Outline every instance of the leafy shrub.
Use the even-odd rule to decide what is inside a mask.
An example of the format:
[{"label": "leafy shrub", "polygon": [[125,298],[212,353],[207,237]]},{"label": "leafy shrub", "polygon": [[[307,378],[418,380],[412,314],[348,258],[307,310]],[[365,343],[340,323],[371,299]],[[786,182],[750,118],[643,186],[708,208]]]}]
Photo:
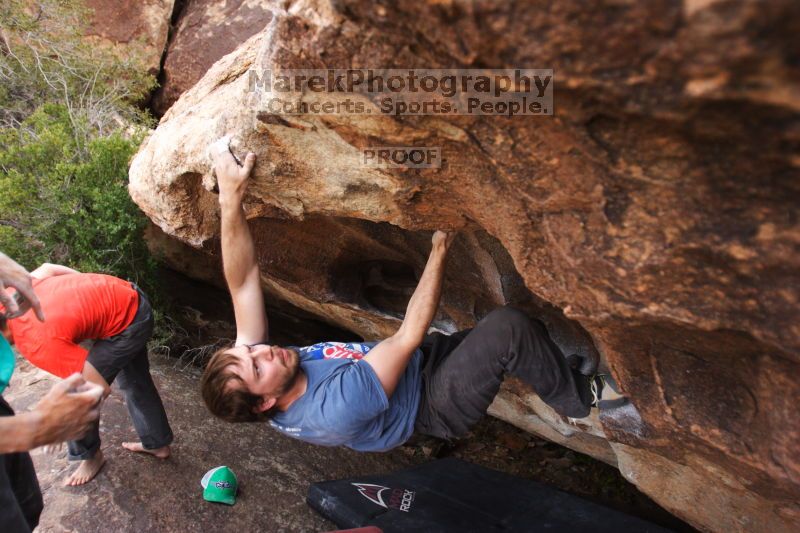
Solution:
[{"label": "leafy shrub", "polygon": [[0,149],[0,249],[30,269],[46,261],[65,264],[83,271],[105,272],[136,281],[146,288],[151,283],[154,266],[141,235],[147,222],[127,193],[127,167],[152,119],[136,104],[144,99],[156,81],[146,73],[139,47],[127,44],[124,55],[84,38],[86,22],[91,19],[81,0],[5,0],[0,15]]},{"label": "leafy shrub", "polygon": [[127,43],[122,53],[117,53],[111,48],[84,37],[91,14],[81,0],[3,0],[3,8],[0,12],[0,92],[0,127],[19,127],[22,121],[42,105],[48,103],[60,103],[68,109],[73,123],[73,133],[78,141],[86,141],[97,135],[103,136],[132,124],[147,122],[147,115],[133,103],[144,98],[155,87],[155,79],[147,73],[144,63],[145,48],[143,43]]},{"label": "leafy shrub", "polygon": [[142,134],[125,137],[119,132],[89,140],[84,151],[78,148],[68,110],[61,104],[46,104],[22,122],[21,127],[0,129],[0,248],[30,268],[47,261],[66,264],[83,271],[107,272],[140,282],[152,266],[141,235],[147,221],[130,199],[127,190],[127,165],[138,146]]}]

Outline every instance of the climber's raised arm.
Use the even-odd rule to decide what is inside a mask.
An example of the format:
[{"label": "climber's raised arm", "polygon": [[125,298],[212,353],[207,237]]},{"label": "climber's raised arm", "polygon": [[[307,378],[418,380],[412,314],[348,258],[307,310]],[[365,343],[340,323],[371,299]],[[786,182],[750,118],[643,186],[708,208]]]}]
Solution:
[{"label": "climber's raised arm", "polygon": [[260,274],[253,241],[243,209],[242,202],[250,173],[255,163],[255,154],[248,153],[241,167],[227,147],[227,141],[222,148],[217,147],[214,157],[214,165],[219,187],[219,198],[221,214],[221,242],[224,272],[233,302],[237,332],[236,345],[263,343],[268,340],[268,323],[260,281]]},{"label": "climber's raised arm", "polygon": [[395,334],[381,342],[364,357],[364,361],[372,366],[387,396],[391,397],[413,354],[421,344],[435,315],[439,305],[447,253],[455,234],[437,230],[432,239],[432,248],[425,269],[409,302],[403,322]]}]

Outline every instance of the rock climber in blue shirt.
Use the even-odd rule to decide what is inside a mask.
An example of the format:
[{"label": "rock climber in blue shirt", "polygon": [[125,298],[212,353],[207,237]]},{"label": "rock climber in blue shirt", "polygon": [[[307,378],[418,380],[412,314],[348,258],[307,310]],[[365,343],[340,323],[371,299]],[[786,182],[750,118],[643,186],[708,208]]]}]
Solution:
[{"label": "rock climber in blue shirt", "polygon": [[573,368],[539,322],[507,306],[489,313],[471,329],[450,335],[426,334],[439,305],[447,253],[455,234],[441,231],[433,233],[430,256],[410,301],[402,324],[393,335],[378,342],[350,343],[329,342],[301,348],[287,348],[269,344],[268,326],[255,247],[241,203],[256,159],[250,152],[240,165],[224,139],[212,146],[221,212],[221,238],[224,273],[233,300],[237,334],[234,345],[217,351],[206,366],[201,385],[204,401],[213,414],[229,422],[266,421],[283,433],[308,442],[330,446],[342,445],[361,451],[385,451],[402,444],[415,432],[446,439],[461,437],[483,416],[497,393],[505,374],[513,375],[530,384],[541,399],[565,417],[580,418],[589,415],[597,382]]}]

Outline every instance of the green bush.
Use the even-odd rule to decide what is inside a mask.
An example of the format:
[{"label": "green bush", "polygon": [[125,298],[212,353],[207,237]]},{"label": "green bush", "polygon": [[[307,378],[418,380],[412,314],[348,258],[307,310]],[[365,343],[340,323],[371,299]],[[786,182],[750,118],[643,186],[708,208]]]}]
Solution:
[{"label": "green bush", "polygon": [[31,269],[45,261],[67,264],[82,271],[106,272],[141,282],[152,266],[141,236],[147,221],[130,199],[127,190],[127,170],[130,159],[137,149],[141,134],[125,137],[119,132],[90,139],[84,150],[77,146],[69,114],[62,104],[46,104],[22,122],[20,129],[7,128],[0,131],[0,249]]},{"label": "green bush", "polygon": [[61,263],[83,271],[104,272],[133,280],[157,294],[152,284],[154,266],[142,239],[147,220],[130,199],[127,190],[128,165],[152,119],[139,105],[156,82],[145,70],[142,49],[130,43],[121,55],[109,48],[83,38],[89,14],[81,0],[5,0],[0,18],[0,249],[31,270],[43,262]]}]

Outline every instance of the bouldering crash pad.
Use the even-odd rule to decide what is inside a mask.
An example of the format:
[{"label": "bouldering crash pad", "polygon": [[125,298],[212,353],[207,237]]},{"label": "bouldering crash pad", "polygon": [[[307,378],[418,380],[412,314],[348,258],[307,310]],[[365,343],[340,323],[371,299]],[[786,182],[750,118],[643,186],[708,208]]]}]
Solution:
[{"label": "bouldering crash pad", "polygon": [[306,500],[311,507],[341,528],[378,527],[385,533],[417,531],[456,532],[491,532],[496,531],[617,533],[621,531],[654,533],[669,531],[661,527],[536,482],[516,477],[452,458],[447,458],[391,474],[359,477],[311,484]]}]

